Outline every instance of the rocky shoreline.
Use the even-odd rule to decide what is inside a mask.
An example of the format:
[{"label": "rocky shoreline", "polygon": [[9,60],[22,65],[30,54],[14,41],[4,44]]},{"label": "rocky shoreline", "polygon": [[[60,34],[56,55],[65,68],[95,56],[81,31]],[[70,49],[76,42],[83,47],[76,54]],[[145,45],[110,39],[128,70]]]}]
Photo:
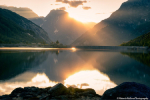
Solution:
[{"label": "rocky shoreline", "polygon": [[0,96],[0,100],[99,100],[122,99],[126,99],[139,100],[137,99],[144,100],[149,100],[150,98],[150,87],[148,87],[145,85],[133,82],[126,82],[124,83],[123,83],[114,88],[108,90],[101,96],[97,94],[96,94],[95,90],[91,89],[81,89],[70,87],[66,88],[63,84],[59,83],[56,85],[52,87],[42,88],[35,87],[31,87],[17,88],[12,91],[11,94],[7,95]]}]

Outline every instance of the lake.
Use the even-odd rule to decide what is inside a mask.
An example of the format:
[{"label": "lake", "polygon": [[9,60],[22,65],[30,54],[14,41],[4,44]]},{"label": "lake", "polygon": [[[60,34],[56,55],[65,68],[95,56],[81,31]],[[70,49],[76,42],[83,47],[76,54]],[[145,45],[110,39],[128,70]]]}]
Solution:
[{"label": "lake", "polygon": [[78,50],[74,48],[66,49],[34,49],[30,48],[22,49],[8,49],[10,48],[4,50],[0,50],[0,95],[9,94],[14,89],[18,87],[25,87],[34,86],[43,88],[44,87],[54,86],[56,84],[60,82],[67,86],[67,87],[71,86],[80,88],[84,89],[85,88],[93,88],[98,94],[102,95],[107,89],[112,88],[124,82],[136,82],[144,84],[150,87],[150,53],[146,51],[128,51],[94,50]]}]

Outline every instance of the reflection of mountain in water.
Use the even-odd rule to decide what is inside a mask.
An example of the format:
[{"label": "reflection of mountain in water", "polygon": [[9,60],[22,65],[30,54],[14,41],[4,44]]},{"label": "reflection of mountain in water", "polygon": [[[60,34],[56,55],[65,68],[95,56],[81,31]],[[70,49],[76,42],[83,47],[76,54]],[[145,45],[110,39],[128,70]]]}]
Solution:
[{"label": "reflection of mountain in water", "polygon": [[111,80],[117,84],[119,84],[123,82],[136,82],[148,85],[149,86],[150,81],[149,76],[150,78],[150,67],[148,67],[145,65],[137,61],[126,56],[119,54],[121,53],[115,52],[87,52],[83,51],[85,52],[78,52],[77,54],[88,63],[93,65],[94,67],[98,69],[102,72],[108,75]]},{"label": "reflection of mountain in water", "polygon": [[148,66],[150,66],[150,53],[123,53],[121,54],[126,55],[144,64]]},{"label": "reflection of mountain in water", "polygon": [[84,66],[86,62],[85,62],[80,58],[76,55],[76,53],[65,51],[62,52],[58,54],[60,55],[53,54],[49,54],[47,59],[46,59],[44,63],[40,64],[38,68],[35,68],[32,70],[33,72],[44,73],[48,76],[51,81],[55,81],[62,82],[71,75],[77,73],[75,72],[79,72],[79,71],[87,69],[88,71],[89,67],[88,66]]},{"label": "reflection of mountain in water", "polygon": [[[38,73],[43,73],[52,81],[58,82],[62,82],[68,78],[68,77],[73,75],[81,71],[92,70],[97,70],[97,69],[101,72],[107,75],[110,79],[112,81],[117,85],[123,82],[130,82],[132,81],[144,84],[149,86],[150,81],[149,77],[150,77],[149,71],[150,73],[150,67],[147,66],[127,56],[122,55],[118,52],[113,52],[87,51],[83,51],[71,52],[66,50],[62,51],[56,50],[57,51],[29,52],[22,52],[4,53],[0,53],[0,62],[2,66],[0,72],[0,80],[6,80],[14,78],[15,76],[19,76],[25,72],[33,73],[35,74],[30,76],[34,76]],[[24,76],[22,76],[22,81],[26,76],[26,74],[24,78]]]},{"label": "reflection of mountain in water", "polygon": [[1,66],[0,75],[0,80],[7,80],[12,78],[24,72],[33,68],[33,67],[37,67],[40,64],[46,60],[47,56],[47,52],[1,52],[0,55],[0,62]]}]

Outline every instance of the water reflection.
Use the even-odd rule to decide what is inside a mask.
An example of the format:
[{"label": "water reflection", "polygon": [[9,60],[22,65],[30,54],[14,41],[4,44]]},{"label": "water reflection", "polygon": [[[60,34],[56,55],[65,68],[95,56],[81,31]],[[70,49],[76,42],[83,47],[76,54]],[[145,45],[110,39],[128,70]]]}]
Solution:
[{"label": "water reflection", "polygon": [[[19,87],[34,86],[43,87],[52,86],[57,83],[59,82],[63,83],[63,81],[66,86],[72,86],[82,88],[91,88],[95,89],[97,93],[101,94],[108,88],[110,88],[120,84],[123,82],[136,82],[144,84],[148,86],[150,86],[150,67],[146,66],[143,62],[139,62],[139,60],[135,60],[127,56],[123,55],[119,52],[103,51],[87,51],[77,50],[75,51],[71,49],[63,50],[60,49],[47,51],[47,50],[42,51],[38,50],[30,51],[0,51],[0,65],[1,63],[0,69],[1,67],[0,74],[0,95],[7,93],[10,93],[14,88]],[[149,56],[145,57],[149,58]],[[135,57],[138,58],[140,57]]]},{"label": "water reflection", "polygon": [[98,52],[86,51],[80,51],[82,52],[77,52],[77,55],[81,58],[88,63],[93,65],[94,67],[95,68],[106,74],[107,74],[111,81],[118,85],[124,82],[136,82],[144,84],[148,86],[150,86],[150,78],[149,80],[150,74],[150,67],[147,66],[142,63],[139,62],[127,56],[125,56],[118,52],[104,52],[106,51],[101,52],[97,51]]},{"label": "water reflection", "polygon": [[76,49],[77,48],[73,47],[71,48],[74,53],[76,50]]},{"label": "water reflection", "polygon": [[42,52],[44,51],[36,52],[18,52],[4,51],[2,52],[1,50],[0,55],[0,62],[1,66],[0,69],[1,67],[0,74],[0,80],[7,80],[12,78],[24,72],[36,67],[47,59],[49,52]]},{"label": "water reflection", "polygon": [[11,90],[13,90],[18,87],[29,87],[33,86],[43,88],[51,86],[53,86],[59,82],[55,82],[50,80],[49,79],[45,74],[46,73],[36,73],[28,72],[26,73],[25,73],[14,78],[10,80],[2,82],[0,82],[0,95],[9,94],[13,91]]},{"label": "water reflection", "polygon": [[[68,87],[70,86],[74,86],[75,87],[84,89],[87,88],[93,88],[98,94],[102,95],[104,92],[104,91],[108,89],[117,86],[111,81],[107,75],[103,74],[97,70],[87,70],[85,71],[81,71],[74,74],[70,76],[66,79],[64,81],[64,85]],[[43,88],[51,86],[53,86],[59,82],[57,82],[51,81],[46,75],[45,73],[39,73],[27,72],[14,78],[10,80],[2,82],[0,82],[0,95],[9,94],[11,93],[11,91],[18,87],[28,87],[33,86]]]},{"label": "water reflection", "polygon": [[123,52],[120,54],[126,55],[140,62],[141,62],[150,67],[150,52],[148,53],[137,53],[131,52],[133,53],[127,52]]},{"label": "water reflection", "polygon": [[102,73],[97,70],[87,70],[85,71],[81,71],[74,74],[70,76],[65,80],[64,81],[65,86],[69,87],[70,86],[81,88],[83,89],[88,88],[93,88],[98,94],[102,95],[104,92],[104,91],[108,89],[116,86],[116,84],[111,81],[110,80],[108,76]]}]

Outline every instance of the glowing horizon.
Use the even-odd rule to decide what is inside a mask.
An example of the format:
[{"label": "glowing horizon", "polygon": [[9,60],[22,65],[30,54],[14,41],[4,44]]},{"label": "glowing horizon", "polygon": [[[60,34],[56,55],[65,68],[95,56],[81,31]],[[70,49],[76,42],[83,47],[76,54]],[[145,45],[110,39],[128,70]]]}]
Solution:
[{"label": "glowing horizon", "polygon": [[[31,0],[27,2],[27,0],[1,0],[0,5],[10,6],[19,7],[25,7],[29,8],[39,16],[42,16],[46,17],[51,10],[56,9],[60,9],[64,10],[69,13],[70,17],[71,17],[77,20],[85,23],[86,22],[93,22],[97,23],[107,18],[115,11],[120,7],[123,2],[128,1],[126,0],[115,0],[112,2],[109,0],[94,0],[90,1],[88,0],[84,0],[87,2],[84,2],[78,5],[73,5],[70,3],[56,2],[56,0]],[[78,0],[67,0],[69,1],[75,2]],[[81,1],[83,0],[79,0]]]}]

